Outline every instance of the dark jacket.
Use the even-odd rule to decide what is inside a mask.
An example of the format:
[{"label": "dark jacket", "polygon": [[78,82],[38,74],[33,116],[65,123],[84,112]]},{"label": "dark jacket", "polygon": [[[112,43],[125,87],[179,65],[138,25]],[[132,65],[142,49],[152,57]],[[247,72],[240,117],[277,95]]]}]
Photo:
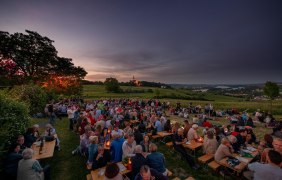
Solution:
[{"label": "dark jacket", "polygon": [[92,165],[92,169],[96,169],[101,168],[106,166],[109,161],[110,163],[111,157],[109,150],[104,150],[104,152],[103,157],[101,157],[97,160],[96,160],[98,153],[98,152],[95,153]]},{"label": "dark jacket", "polygon": [[141,166],[145,165],[146,161],[146,158],[140,153],[135,153],[137,154],[133,157],[132,158],[132,177],[134,177],[139,173]]},{"label": "dark jacket", "polygon": [[23,158],[22,155],[14,152],[10,153],[9,153],[6,160],[4,167],[5,173],[10,176],[13,177],[17,177],[18,162]]}]

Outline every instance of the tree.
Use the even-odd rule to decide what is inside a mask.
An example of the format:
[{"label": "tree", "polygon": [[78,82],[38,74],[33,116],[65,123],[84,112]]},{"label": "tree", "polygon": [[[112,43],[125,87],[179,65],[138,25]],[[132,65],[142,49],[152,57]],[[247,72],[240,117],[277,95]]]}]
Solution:
[{"label": "tree", "polygon": [[114,92],[116,93],[121,91],[118,80],[115,78],[109,77],[111,78],[106,78],[106,79],[104,83],[106,91],[110,92]]},{"label": "tree", "polygon": [[4,152],[8,150],[10,144],[17,141],[16,140],[17,136],[24,133],[29,123],[30,119],[28,113],[28,108],[26,104],[17,100],[14,99],[8,96],[6,92],[2,91],[0,91],[0,115],[1,113],[0,122],[0,143],[1,141],[0,150],[0,157],[1,161],[3,156],[2,156]]},{"label": "tree", "polygon": [[7,32],[0,31],[0,82],[6,85],[18,85],[30,83],[38,84],[50,90],[51,89],[59,93],[70,93],[72,94],[81,92],[82,87],[80,81],[86,76],[87,72],[81,66],[74,66],[72,59],[63,57],[58,57],[56,48],[52,44],[54,41],[42,36],[36,32],[26,30],[27,34],[19,33],[10,34]]},{"label": "tree", "polygon": [[273,82],[269,81],[268,80],[265,84],[264,89],[264,94],[269,97],[270,101],[270,113],[272,110],[272,102],[275,98],[279,96],[279,88],[277,84]]}]

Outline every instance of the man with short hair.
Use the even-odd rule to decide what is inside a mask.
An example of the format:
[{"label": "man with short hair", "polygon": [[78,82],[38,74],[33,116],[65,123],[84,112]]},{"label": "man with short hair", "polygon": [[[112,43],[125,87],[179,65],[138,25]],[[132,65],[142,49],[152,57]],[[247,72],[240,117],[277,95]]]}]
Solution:
[{"label": "man with short hair", "polygon": [[193,127],[189,129],[191,130],[188,131],[187,137],[189,141],[192,140],[198,140],[199,138],[198,134],[197,133],[198,125],[197,124],[193,124],[192,126]]},{"label": "man with short hair", "polygon": [[146,160],[147,159],[143,156],[142,152],[143,153],[142,147],[141,145],[137,145],[135,148],[135,155],[136,156],[132,157],[132,176],[133,178],[137,175],[140,170],[140,169],[144,164],[145,166]]},{"label": "man with short hair", "polygon": [[123,159],[127,157],[130,157],[134,152],[135,146],[136,148],[136,143],[134,139],[134,134],[132,133],[130,133],[126,136],[128,136],[126,140],[123,142],[122,149],[123,153],[122,157]]},{"label": "man with short hair", "polygon": [[157,152],[157,145],[153,143],[152,142],[149,146],[149,147],[151,154],[149,154],[146,158],[146,164],[150,166],[149,167],[154,169],[166,176],[167,174],[167,169],[165,167],[165,159],[163,154],[159,152]]},{"label": "man with short hair", "polygon": [[152,179],[159,180],[168,180],[168,178],[169,177],[165,176],[154,169],[151,168],[147,165],[145,165],[140,168],[140,173],[138,174],[137,175],[134,180],[154,180]]},{"label": "man with short hair", "polygon": [[248,171],[244,172],[244,176],[248,179],[263,180],[269,180],[267,179],[276,180],[281,180],[282,178],[282,171],[280,167],[279,167],[282,161],[282,158],[279,152],[273,150],[269,150],[269,151],[266,158],[267,158],[268,164],[263,164],[256,162],[249,164],[248,167],[250,171]]}]

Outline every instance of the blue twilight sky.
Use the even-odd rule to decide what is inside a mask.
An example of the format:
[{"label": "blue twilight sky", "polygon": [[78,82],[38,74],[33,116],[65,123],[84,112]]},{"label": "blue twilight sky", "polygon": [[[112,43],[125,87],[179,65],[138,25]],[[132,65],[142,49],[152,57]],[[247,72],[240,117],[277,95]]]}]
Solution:
[{"label": "blue twilight sky", "polygon": [[22,32],[26,29],[36,31],[40,34],[46,36],[55,41],[54,45],[58,51],[60,56],[72,58],[75,64],[84,67],[88,73],[86,79],[95,81],[100,80],[104,81],[106,77],[115,77],[120,81],[128,81],[133,75],[140,80],[174,83],[258,83],[268,81],[282,81],[282,0],[276,0],[182,0],[54,0],[2,0],[0,4],[0,31],[17,32]]}]

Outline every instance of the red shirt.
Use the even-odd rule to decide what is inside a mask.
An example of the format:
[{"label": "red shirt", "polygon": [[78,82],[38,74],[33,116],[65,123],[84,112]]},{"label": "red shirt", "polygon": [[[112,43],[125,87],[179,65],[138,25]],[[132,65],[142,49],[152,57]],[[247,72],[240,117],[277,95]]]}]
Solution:
[{"label": "red shirt", "polygon": [[206,127],[211,128],[212,126],[212,124],[210,122],[206,121],[204,122],[203,123],[203,127]]}]

